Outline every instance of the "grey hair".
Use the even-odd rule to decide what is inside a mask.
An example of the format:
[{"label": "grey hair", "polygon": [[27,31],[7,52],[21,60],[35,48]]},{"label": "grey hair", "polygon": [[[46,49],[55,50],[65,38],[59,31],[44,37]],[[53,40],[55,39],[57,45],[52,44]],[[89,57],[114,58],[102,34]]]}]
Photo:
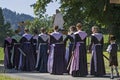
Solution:
[{"label": "grey hair", "polygon": [[96,30],[98,32],[99,31],[99,27],[98,26],[94,26],[93,25],[92,30]]}]

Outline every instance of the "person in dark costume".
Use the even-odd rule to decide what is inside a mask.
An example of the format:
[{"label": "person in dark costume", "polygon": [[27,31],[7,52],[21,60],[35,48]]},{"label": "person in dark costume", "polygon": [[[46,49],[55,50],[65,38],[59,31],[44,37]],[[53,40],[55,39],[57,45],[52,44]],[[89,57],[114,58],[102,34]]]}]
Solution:
[{"label": "person in dark costume", "polygon": [[114,35],[111,35],[110,38],[110,44],[107,49],[107,51],[109,54],[109,65],[111,68],[111,77],[109,78],[113,79],[114,78],[113,74],[114,68],[115,66],[116,73],[119,78],[119,74],[117,66],[118,66],[118,61],[117,57],[118,45],[116,43],[116,39]]},{"label": "person in dark costume", "polygon": [[68,36],[68,31],[66,29],[62,29],[58,31],[61,33],[62,33],[64,45],[65,45],[65,68],[64,73],[68,73],[67,67],[68,55],[67,53],[66,55],[66,50],[67,52],[66,48],[66,44],[67,40],[66,39]]},{"label": "person in dark costume", "polygon": [[86,41],[87,33],[84,31],[82,31],[82,24],[80,23],[79,22],[76,26],[76,27],[78,31],[74,33],[75,39],[74,43],[73,50],[72,58],[70,68],[70,74],[75,77],[81,76],[85,76],[88,75],[87,62],[87,56],[86,45]]},{"label": "person in dark costume", "polygon": [[12,46],[12,39],[9,35],[9,33],[8,31],[7,36],[4,41],[4,66],[6,69],[10,69],[13,68],[12,65],[11,61],[11,57],[12,53],[11,54]]},{"label": "person in dark costume", "polygon": [[38,41],[38,30],[34,30],[34,36],[32,38],[32,42],[34,54],[35,62],[36,65],[37,59],[37,53]]},{"label": "person in dark costume", "polygon": [[31,39],[32,41],[32,36],[33,35],[29,34],[29,30],[27,29],[25,29],[25,35],[24,33],[20,41],[21,45],[19,49],[21,54],[20,55],[19,69],[25,71],[33,71],[35,68],[35,62],[33,50],[32,43]]},{"label": "person in dark costume", "polygon": [[[70,26],[68,35],[67,36],[64,40],[64,42],[66,46],[66,53],[65,57],[66,61],[66,69],[68,70],[69,73],[69,66],[70,59],[72,55],[72,51],[74,42],[74,38],[75,38],[74,34],[77,30],[75,26]],[[67,69],[67,68],[68,68],[68,69]]]},{"label": "person in dark costume", "polygon": [[41,28],[41,34],[39,34],[38,41],[38,46],[39,44],[38,48],[37,59],[37,61],[36,65],[37,71],[44,73],[48,72],[47,71],[47,67],[48,55],[48,45],[49,35],[46,34],[46,32],[45,28]]},{"label": "person in dark costume", "polygon": [[63,35],[59,32],[58,31],[58,26],[54,26],[54,32],[50,34],[50,51],[48,59],[48,72],[52,74],[58,75],[62,75],[64,73],[65,69],[65,46],[63,42]]},{"label": "person in dark costume", "polygon": [[105,72],[105,68],[103,56],[103,44],[104,42],[102,33],[99,33],[98,31],[98,27],[97,26],[93,26],[92,29],[93,34],[91,36],[91,43],[89,48],[89,52],[92,52],[91,62],[90,67],[90,75],[101,76],[105,75],[106,73]]},{"label": "person in dark costume", "polygon": [[16,70],[17,69],[18,69],[19,62],[20,56],[20,52],[18,48],[20,48],[20,42],[19,44],[21,37],[18,33],[19,33],[18,30],[15,30],[15,34],[16,35],[12,36],[12,45],[13,43],[12,51],[12,55],[11,60],[12,64]]}]

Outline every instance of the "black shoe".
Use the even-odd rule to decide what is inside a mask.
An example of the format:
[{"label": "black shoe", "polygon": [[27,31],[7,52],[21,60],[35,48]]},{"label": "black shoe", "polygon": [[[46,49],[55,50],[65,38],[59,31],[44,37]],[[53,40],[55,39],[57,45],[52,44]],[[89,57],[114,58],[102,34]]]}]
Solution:
[{"label": "black shoe", "polygon": [[117,77],[119,77],[119,73],[117,73]]}]

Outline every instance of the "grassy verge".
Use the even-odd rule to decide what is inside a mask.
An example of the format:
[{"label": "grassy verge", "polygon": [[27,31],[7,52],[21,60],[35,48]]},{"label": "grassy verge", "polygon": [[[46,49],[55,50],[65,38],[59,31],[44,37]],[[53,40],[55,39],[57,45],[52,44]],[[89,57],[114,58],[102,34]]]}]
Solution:
[{"label": "grassy verge", "polygon": [[19,80],[21,79],[12,78],[4,75],[0,75],[0,80]]},{"label": "grassy verge", "polygon": [[4,55],[3,48],[0,48],[0,64],[2,64],[4,59]]}]

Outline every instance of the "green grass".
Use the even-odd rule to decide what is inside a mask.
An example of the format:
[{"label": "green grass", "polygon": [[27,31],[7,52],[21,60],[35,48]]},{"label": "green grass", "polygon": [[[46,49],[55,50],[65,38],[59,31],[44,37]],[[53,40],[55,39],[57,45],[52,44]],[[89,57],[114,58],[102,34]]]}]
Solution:
[{"label": "green grass", "polygon": [[109,35],[105,35],[103,36],[104,38],[104,43],[108,43],[109,39]]},{"label": "green grass", "polygon": [[3,60],[4,56],[3,58],[4,55],[3,48],[0,48],[0,60]]},{"label": "green grass", "polygon": [[9,77],[4,75],[0,75],[0,80],[19,80],[21,79],[13,78]]},{"label": "green grass", "polygon": [[0,48],[0,64],[3,63],[4,57],[4,55],[3,48]]}]

